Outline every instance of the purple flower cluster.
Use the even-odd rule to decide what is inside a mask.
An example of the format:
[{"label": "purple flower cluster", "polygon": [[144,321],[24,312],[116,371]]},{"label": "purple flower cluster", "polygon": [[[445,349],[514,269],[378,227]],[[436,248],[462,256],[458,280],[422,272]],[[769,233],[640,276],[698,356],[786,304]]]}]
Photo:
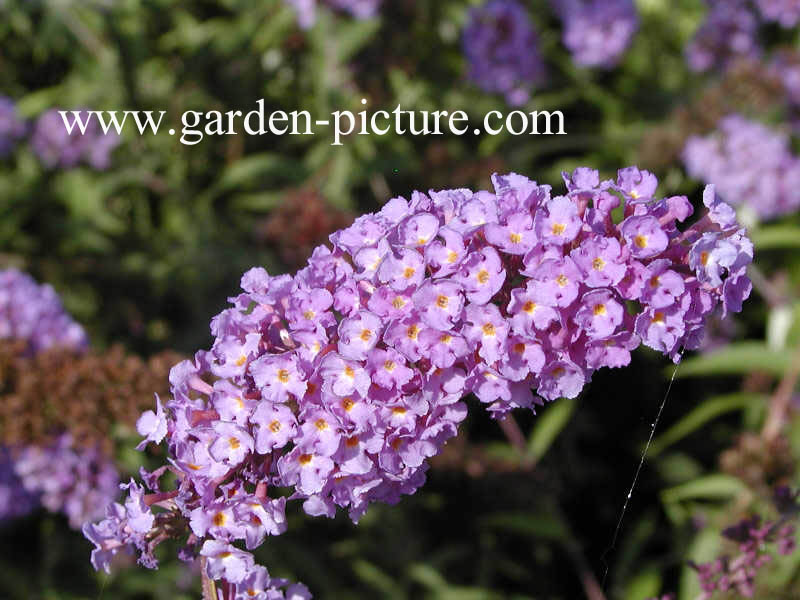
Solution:
[{"label": "purple flower cluster", "polygon": [[29,494],[38,498],[42,506],[51,511],[63,513],[68,517],[70,526],[77,529],[85,522],[103,516],[103,508],[118,496],[119,474],[105,456],[95,449],[75,448],[70,435],[64,433],[53,444],[46,447],[27,446],[15,454],[14,471]]},{"label": "purple flower cluster", "polygon": [[[39,116],[34,126],[31,141],[32,148],[41,161],[49,168],[72,168],[83,162],[98,170],[106,169],[110,164],[111,153],[121,140],[115,131],[104,133],[97,119],[89,119],[85,133],[81,133],[77,124],[69,134],[57,109],[51,109]],[[86,119],[86,112],[81,112],[82,118]]]},{"label": "purple flower cluster", "polygon": [[[348,13],[359,19],[367,19],[375,16],[381,4],[381,0],[321,0],[326,4],[332,8]],[[316,20],[316,9],[318,0],[286,0],[294,9],[297,14],[298,22],[301,28],[306,29],[312,27]]]},{"label": "purple flower cluster", "polygon": [[581,66],[610,68],[615,66],[630,43],[639,26],[638,16],[633,0],[551,0],[555,10],[563,22],[563,43],[570,51],[575,62]]},{"label": "purple flower cluster", "polygon": [[787,28],[795,27],[800,21],[800,3],[796,0],[755,0],[758,7],[764,20],[778,22],[782,27]]},{"label": "purple flower cluster", "polygon": [[719,67],[725,67],[733,58],[757,58],[760,54],[760,48],[757,40],[758,20],[747,4],[746,0],[708,0],[710,7],[706,19],[686,48],[686,58],[691,69],[700,72]]},{"label": "purple flower cluster", "polygon": [[15,269],[0,270],[0,339],[11,339],[26,340],[32,353],[55,346],[61,346],[73,348],[85,348],[88,344],[88,339],[82,327],[78,324],[66,313],[58,296],[52,287],[46,284],[39,285],[32,277]]},{"label": "purple flower cluster", "polygon": [[24,122],[17,113],[15,105],[11,99],[4,96],[0,95],[0,158],[4,157],[10,153],[16,144],[26,134],[26,126]]},{"label": "purple flower cluster", "polygon": [[795,107],[800,106],[800,55],[796,52],[792,50],[782,49],[774,54],[769,64],[769,71],[781,84],[786,94],[788,102]]},{"label": "purple flower cluster", "polygon": [[[598,171],[582,168],[565,177],[567,195],[551,197],[550,188],[515,174],[493,177],[494,191],[444,190],[391,199],[377,214],[366,215],[330,237],[333,248],[317,247],[307,265],[295,275],[271,276],[258,267],[243,274],[241,294],[230,299],[233,305],[212,319],[213,348],[175,366],[170,375],[172,399],[143,414],[136,426],[145,443],[168,440],[171,470],[180,478],[177,491],[160,492],[157,472],[143,477],[167,512],[152,516],[150,533],[138,532],[141,504],[131,513],[114,507],[107,520],[86,530],[96,545],[95,568],[107,567],[111,550],[163,538],[167,524],[183,517],[191,531],[189,545],[206,558],[208,577],[224,579],[241,594],[256,569],[251,555],[232,544],[242,539],[248,551],[286,530],[285,497],[273,493],[287,487],[309,515],[333,516],[340,506],[357,522],[372,501],[395,503],[424,484],[428,461],[455,434],[468,409],[462,399],[471,393],[496,417],[544,402],[533,391],[548,400],[577,396],[597,368],[625,366],[640,342],[679,360],[681,349],[698,347],[706,318],[721,301],[724,311],[738,311],[751,288],[744,270],[752,258],[752,246],[735,221],[733,210],[715,198],[712,187],[703,196],[707,214],[683,232],[676,227],[694,212],[686,197],[655,198],[655,176],[634,167],[621,170],[616,181],[600,181]],[[611,213],[624,202],[623,221],[615,224]]]},{"label": "purple flower cluster", "polygon": [[523,104],[529,99],[532,87],[544,80],[545,66],[539,51],[537,35],[525,8],[515,0],[490,0],[486,4],[472,9],[468,17],[468,22],[463,34],[463,48],[469,64],[469,78],[486,92],[503,94],[509,104],[515,106]]},{"label": "purple flower cluster", "polygon": [[689,175],[707,182],[714,182],[721,196],[725,201],[737,206],[746,206],[764,220],[799,210],[800,206],[800,159],[793,155],[787,137],[758,123],[750,121],[739,115],[729,115],[720,121],[717,132],[705,137],[690,137],[683,151],[683,160]]},{"label": "purple flower cluster", "polygon": [[14,469],[15,462],[8,449],[0,446],[0,522],[5,520],[25,516],[38,506],[37,498],[26,490]]},{"label": "purple flower cluster", "polygon": [[[0,448],[0,518],[8,518],[27,513],[39,503],[49,510],[64,513],[69,519],[71,527],[79,528],[84,521],[101,516],[103,508],[117,495],[118,475],[112,464],[96,450],[73,447],[71,436],[63,435],[48,447]],[[51,347],[58,346],[81,349],[88,345],[87,337],[82,327],[65,312],[58,296],[50,285],[39,285],[28,275],[14,269],[0,271],[0,339],[27,340],[29,350],[32,354]]]},{"label": "purple flower cluster", "polygon": [[760,517],[754,516],[724,530],[721,535],[739,544],[739,553],[736,557],[723,556],[708,563],[700,564],[689,563],[697,572],[702,592],[698,600],[710,600],[716,592],[723,593],[733,591],[742,596],[750,598],[754,596],[756,575],[761,568],[772,560],[772,555],[767,552],[767,544],[775,544],[780,555],[791,555],[796,548],[795,525],[782,521],[768,521],[762,525]]}]

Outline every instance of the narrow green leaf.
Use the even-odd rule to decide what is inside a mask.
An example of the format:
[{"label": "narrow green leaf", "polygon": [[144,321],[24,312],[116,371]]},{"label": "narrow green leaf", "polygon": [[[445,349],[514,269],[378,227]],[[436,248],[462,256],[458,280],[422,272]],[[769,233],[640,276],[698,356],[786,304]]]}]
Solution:
[{"label": "narrow green leaf", "polygon": [[662,502],[669,504],[698,499],[729,499],[742,491],[745,486],[739,479],[728,475],[720,474],[713,474],[661,491]]},{"label": "narrow green leaf", "polygon": [[494,514],[483,520],[482,524],[487,527],[529,536],[539,539],[545,539],[561,541],[568,536],[568,532],[561,521],[552,515],[548,514],[539,514],[511,512]]},{"label": "narrow green leaf", "polygon": [[529,454],[537,461],[542,458],[558,435],[568,423],[577,406],[577,401],[573,399],[562,399],[549,406],[537,420],[531,433],[528,443]]},{"label": "narrow green leaf", "polygon": [[710,398],[695,408],[652,442],[649,452],[651,458],[659,455],[664,449],[697,430],[713,419],[721,415],[732,411],[746,409],[752,403],[765,401],[765,395],[744,392]]},{"label": "narrow green leaf", "polygon": [[800,248],[800,226],[788,224],[782,224],[780,225],[771,225],[752,230],[748,233],[757,250]]},{"label": "narrow green leaf", "polygon": [[[703,376],[714,375],[742,375],[758,371],[778,376],[782,375],[789,365],[789,355],[784,352],[770,350],[764,342],[741,342],[729,345],[718,351],[684,359],[677,370],[677,377]],[[673,367],[669,367],[668,374],[672,375]]]}]

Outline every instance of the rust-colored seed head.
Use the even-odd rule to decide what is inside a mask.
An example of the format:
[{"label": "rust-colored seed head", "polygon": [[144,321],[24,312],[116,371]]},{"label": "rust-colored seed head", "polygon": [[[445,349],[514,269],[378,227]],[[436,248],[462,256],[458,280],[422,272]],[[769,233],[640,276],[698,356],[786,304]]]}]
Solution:
[{"label": "rust-colored seed head", "polygon": [[141,412],[154,407],[154,392],[166,397],[169,393],[168,370],[183,358],[175,352],[162,352],[145,361],[137,356],[128,354],[118,345],[106,351],[81,353],[70,349],[56,348],[43,351],[32,357],[25,357],[25,342],[0,340],[0,443],[13,446],[49,442],[62,432],[70,432],[77,444],[89,446],[99,444],[104,451],[111,452],[112,430],[118,423],[133,427]]}]

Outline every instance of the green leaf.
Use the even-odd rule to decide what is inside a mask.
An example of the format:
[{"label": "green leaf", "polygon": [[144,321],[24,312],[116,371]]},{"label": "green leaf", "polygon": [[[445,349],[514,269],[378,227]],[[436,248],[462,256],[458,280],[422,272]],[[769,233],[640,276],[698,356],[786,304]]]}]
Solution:
[{"label": "green leaf", "polygon": [[[720,350],[683,360],[677,370],[677,377],[720,375],[742,375],[758,371],[777,376],[781,376],[788,367],[790,359],[787,353],[770,350],[765,343],[749,341],[731,344]],[[670,376],[673,370],[671,366],[668,371]]]},{"label": "green leaf", "polygon": [[568,537],[568,532],[561,521],[551,514],[539,514],[508,512],[493,515],[483,520],[482,524],[487,527],[533,537],[537,539],[544,539],[560,541]]},{"label": "green leaf", "polygon": [[638,574],[631,579],[629,583],[624,597],[629,600],[643,600],[646,598],[656,597],[661,589],[661,576],[658,570],[654,568],[650,568]]},{"label": "green leaf", "polygon": [[573,399],[562,399],[549,406],[537,420],[528,440],[528,451],[531,457],[537,461],[542,458],[558,435],[568,423],[577,406],[577,401]]},{"label": "green leaf", "polygon": [[368,585],[381,593],[381,597],[392,599],[405,597],[396,581],[376,566],[366,560],[358,559],[353,562],[353,570],[358,578]]},{"label": "green leaf", "polygon": [[663,503],[672,504],[696,499],[713,500],[730,499],[745,489],[745,485],[737,478],[722,474],[712,474],[662,491],[661,496]]},{"label": "green leaf", "polygon": [[751,403],[766,401],[766,397],[760,394],[743,392],[728,395],[713,397],[703,402],[653,441],[650,447],[649,453],[652,458],[659,455],[664,449],[697,430],[716,417],[729,412],[748,408]]},{"label": "green leaf", "polygon": [[800,226],[788,224],[782,224],[762,227],[750,231],[749,235],[757,250],[782,249],[800,248]]}]

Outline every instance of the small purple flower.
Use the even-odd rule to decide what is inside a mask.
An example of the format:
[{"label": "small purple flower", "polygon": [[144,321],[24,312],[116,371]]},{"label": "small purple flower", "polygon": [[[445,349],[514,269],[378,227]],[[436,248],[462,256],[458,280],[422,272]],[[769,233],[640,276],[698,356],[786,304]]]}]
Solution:
[{"label": "small purple flower", "polygon": [[531,288],[535,302],[550,306],[567,307],[577,298],[582,278],[580,271],[570,257],[565,256],[561,259],[548,259],[541,262],[537,268],[532,271],[531,276],[536,283]]},{"label": "small purple flower", "polygon": [[255,451],[261,454],[268,454],[272,449],[283,448],[295,436],[297,425],[296,419],[290,408],[282,404],[274,404],[265,401],[258,404],[251,418],[252,423],[256,426],[255,437]]},{"label": "small purple flower", "polygon": [[462,285],[468,301],[478,304],[486,304],[502,286],[505,280],[506,273],[503,267],[502,262],[497,252],[491,247],[487,247],[469,254],[463,262],[458,272],[453,276],[454,280]]},{"label": "small purple flower", "polygon": [[251,363],[249,371],[257,385],[261,388],[263,398],[272,402],[285,402],[291,397],[302,398],[306,391],[307,385],[305,378],[298,365],[297,359],[290,354],[282,355],[265,355]]},{"label": "small purple flower", "polygon": [[655,217],[648,215],[627,217],[621,226],[621,232],[632,255],[638,259],[650,258],[664,251],[667,247],[669,240],[666,234]]},{"label": "small purple flower", "polygon": [[739,57],[756,58],[761,52],[756,38],[758,26],[757,19],[747,5],[746,0],[726,0],[712,2],[706,19],[686,48],[686,55],[689,66],[692,70],[701,72],[717,67],[725,67],[734,59]]},{"label": "small purple flower", "polygon": [[546,365],[540,376],[540,382],[537,392],[547,400],[555,400],[561,397],[568,398],[574,398],[579,394],[585,383],[585,377],[583,372],[578,366],[571,362],[566,360],[558,360]]},{"label": "small purple flower", "polygon": [[536,231],[540,239],[547,243],[561,245],[569,243],[576,237],[582,226],[582,222],[578,214],[578,207],[570,198],[561,196],[551,199],[546,205],[546,210],[536,214],[535,223]]},{"label": "small purple flower", "polygon": [[338,329],[339,336],[338,351],[345,358],[355,360],[364,360],[380,339],[382,331],[381,319],[376,315],[368,311],[359,311],[356,315],[342,320]]},{"label": "small purple flower", "polygon": [[428,326],[445,331],[451,330],[460,318],[464,304],[464,300],[461,285],[451,281],[435,280],[426,283],[416,291],[413,297],[413,301],[422,319]]},{"label": "small purple flower", "polygon": [[227,542],[209,539],[204,542],[199,554],[207,558],[206,569],[209,577],[213,579],[224,579],[233,583],[239,583],[244,580],[254,565],[254,561],[252,555],[239,549]]},{"label": "small purple flower", "polygon": [[573,260],[583,273],[585,284],[591,287],[605,287],[615,285],[620,282],[625,275],[627,268],[621,256],[621,247],[617,239],[612,237],[592,236],[584,240],[579,247],[573,250],[570,255]]},{"label": "small purple flower", "polygon": [[583,295],[580,301],[580,307],[575,316],[575,321],[584,331],[590,339],[602,339],[611,336],[622,322],[624,310],[621,304],[617,301],[613,292],[607,289],[597,289]]}]

